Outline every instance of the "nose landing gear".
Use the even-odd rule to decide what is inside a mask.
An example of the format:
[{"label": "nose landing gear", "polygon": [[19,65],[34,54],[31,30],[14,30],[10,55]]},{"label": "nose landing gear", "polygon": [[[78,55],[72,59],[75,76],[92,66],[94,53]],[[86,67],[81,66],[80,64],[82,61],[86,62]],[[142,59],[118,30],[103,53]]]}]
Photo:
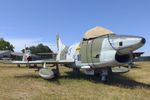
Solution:
[{"label": "nose landing gear", "polygon": [[101,76],[101,80],[102,82],[106,82],[108,79],[108,70],[104,69],[102,69]]},{"label": "nose landing gear", "polygon": [[109,81],[112,74],[112,72],[111,68],[103,68],[105,69],[101,69],[101,73],[100,74],[102,83],[103,81],[104,83]]}]

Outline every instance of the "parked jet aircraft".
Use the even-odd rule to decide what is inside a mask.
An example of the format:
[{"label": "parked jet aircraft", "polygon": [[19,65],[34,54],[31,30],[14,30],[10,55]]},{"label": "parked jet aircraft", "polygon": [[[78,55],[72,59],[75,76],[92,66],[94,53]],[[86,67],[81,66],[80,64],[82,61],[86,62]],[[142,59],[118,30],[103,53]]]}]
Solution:
[{"label": "parked jet aircraft", "polygon": [[[132,62],[133,56],[133,51],[134,51],[141,47],[145,44],[145,39],[142,37],[136,36],[118,35],[107,29],[100,27],[96,27],[92,29],[91,29],[85,33],[83,39],[78,43],[74,44],[69,47],[65,46],[61,41],[61,40],[57,35],[57,44],[58,50],[57,54],[56,61],[45,60],[29,61],[13,61],[10,63],[19,64],[39,64],[43,63],[43,68],[39,70],[39,74],[42,78],[47,79],[53,78],[54,77],[59,73],[58,66],[59,64],[63,64],[67,67],[69,67],[75,69],[85,69],[87,75],[99,74],[101,76],[101,80],[104,81],[108,80],[108,76],[111,72],[111,68],[117,66],[123,66]],[[46,67],[46,64],[55,64],[57,70],[51,70]]]},{"label": "parked jet aircraft", "polygon": [[[11,54],[12,60],[19,59],[22,57],[22,61],[33,61],[41,59],[40,56],[33,54],[31,54],[31,50],[30,52],[29,48],[25,47],[24,52],[23,53],[15,52],[11,52]],[[27,64],[28,67],[30,67],[30,64]],[[16,64],[18,65],[19,68],[20,66],[20,64]],[[18,57],[20,58],[17,58]],[[35,65],[36,67],[36,64]]]}]

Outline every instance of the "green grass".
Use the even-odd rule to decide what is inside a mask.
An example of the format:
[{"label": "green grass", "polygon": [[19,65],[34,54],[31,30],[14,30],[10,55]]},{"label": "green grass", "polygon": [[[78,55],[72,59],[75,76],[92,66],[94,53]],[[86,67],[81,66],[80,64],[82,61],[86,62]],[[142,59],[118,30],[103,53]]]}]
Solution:
[{"label": "green grass", "polygon": [[58,100],[149,100],[150,98],[150,66],[150,62],[138,62],[136,68],[131,69],[131,71],[127,73],[121,75],[117,74],[113,76],[112,80],[107,84],[104,84],[99,81],[99,77],[91,76],[87,76],[83,74],[78,75],[73,73],[71,69],[63,67],[60,67],[61,74],[60,78],[51,80],[45,80],[40,77],[39,78],[38,72],[34,72],[34,69],[29,69],[24,67],[20,68],[15,67],[17,66],[11,65],[6,65],[0,64],[0,99],[4,100]]}]

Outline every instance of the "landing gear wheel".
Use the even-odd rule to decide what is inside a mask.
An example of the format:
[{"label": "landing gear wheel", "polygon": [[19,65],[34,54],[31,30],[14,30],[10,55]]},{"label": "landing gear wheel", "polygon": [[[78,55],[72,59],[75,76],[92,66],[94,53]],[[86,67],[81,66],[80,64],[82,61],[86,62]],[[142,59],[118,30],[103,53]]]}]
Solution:
[{"label": "landing gear wheel", "polygon": [[101,72],[102,70],[101,75],[101,81],[104,83],[108,83],[109,82],[111,77],[112,77],[112,73],[111,66],[110,68],[102,69]]}]

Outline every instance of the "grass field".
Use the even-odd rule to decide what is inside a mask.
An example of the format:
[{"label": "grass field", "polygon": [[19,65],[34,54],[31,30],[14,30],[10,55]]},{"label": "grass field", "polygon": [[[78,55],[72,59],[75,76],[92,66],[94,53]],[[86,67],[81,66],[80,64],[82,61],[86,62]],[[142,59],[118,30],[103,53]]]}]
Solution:
[{"label": "grass field", "polygon": [[99,78],[95,76],[90,76],[90,77],[83,74],[77,75],[71,72],[73,70],[63,67],[60,68],[61,73],[61,77],[60,78],[47,81],[38,76],[38,72],[34,72],[34,70],[23,67],[21,68],[17,68],[16,66],[12,65],[6,65],[0,64],[0,100],[150,100],[150,62],[138,62],[136,68],[133,68],[130,72],[123,74],[119,75],[114,75],[112,79],[109,84],[104,84],[100,82],[99,83]]}]

